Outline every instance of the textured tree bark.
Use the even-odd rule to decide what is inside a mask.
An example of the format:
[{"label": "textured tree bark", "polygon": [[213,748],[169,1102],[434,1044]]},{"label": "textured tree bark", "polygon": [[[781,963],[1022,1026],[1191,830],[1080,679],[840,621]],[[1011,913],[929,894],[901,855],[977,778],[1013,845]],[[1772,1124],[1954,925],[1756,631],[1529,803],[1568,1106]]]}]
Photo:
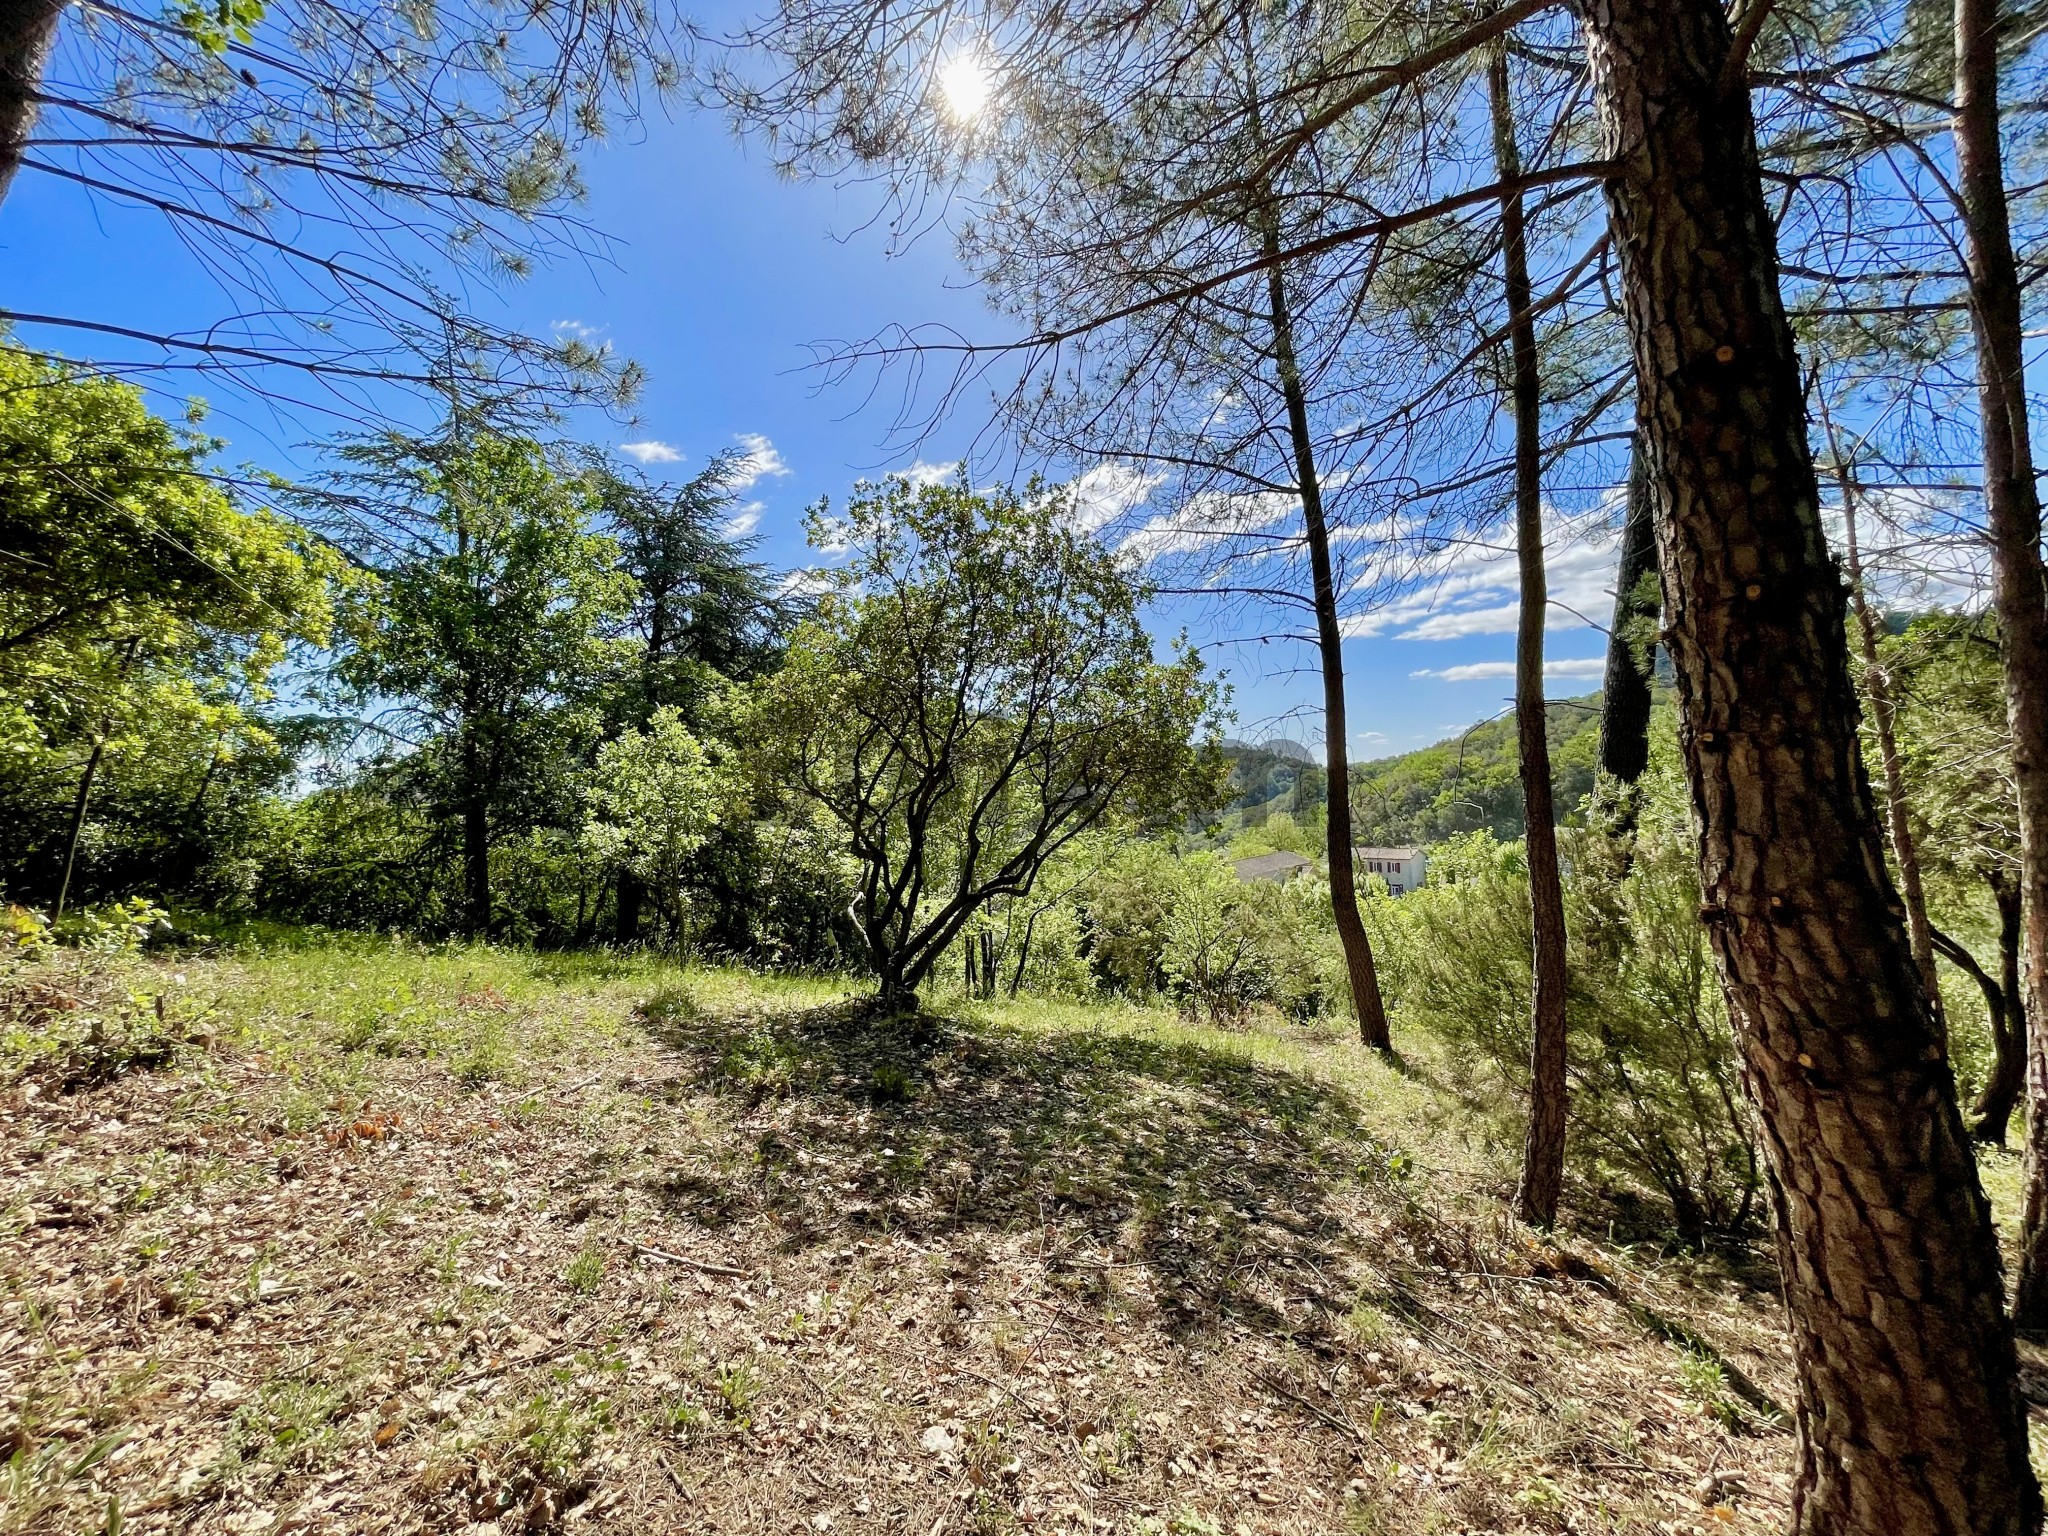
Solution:
[{"label": "textured tree bark", "polygon": [[22,161],[38,115],[38,96],[66,0],[0,0],[0,201],[4,201]]},{"label": "textured tree bark", "polygon": [[[1543,649],[1548,606],[1541,501],[1540,381],[1522,195],[1516,191],[1502,198],[1501,217],[1505,295],[1509,316],[1511,396],[1515,441],[1515,510],[1519,587],[1515,699],[1532,921],[1532,1009],[1530,1106],[1522,1170],[1515,1201],[1518,1219],[1545,1227],[1554,1223],[1562,1190],[1567,1094],[1566,934],[1548,745]],[[1488,78],[1498,174],[1503,183],[1520,178],[1507,53],[1496,47]]]},{"label": "textured tree bark", "polygon": [[1837,456],[1834,468],[1844,513],[1845,539],[1844,551],[1850,604],[1856,622],[1862,654],[1864,695],[1868,698],[1886,790],[1886,819],[1906,913],[1910,946],[1928,996],[1929,1007],[1945,1033],[1931,927],[1926,905],[1919,856],[1909,817],[1909,804],[1895,726],[1896,711],[1889,680],[1880,656],[1877,624],[1867,602],[1857,529],[1857,493],[1848,466]]},{"label": "textured tree bark", "polygon": [[[1999,621],[2021,842],[2020,878],[2026,957],[2024,1012],[2037,1024],[2048,1015],[2048,591],[2040,558],[2041,514],[2026,411],[2021,296],[2012,246],[1999,135],[1997,0],[1956,0],[1956,107],[1953,126],[1978,373],[1985,496],[1993,565],[1994,604]],[[2048,1328],[2048,1029],[2031,1031],[2024,1195],[2013,1318],[2024,1329]]]},{"label": "textured tree bark", "polygon": [[1269,217],[1261,225],[1268,276],[1273,351],[1287,415],[1309,553],[1325,711],[1326,853],[1334,916],[1363,1045],[1382,1052],[1392,1050],[1391,1035],[1370,942],[1357,902],[1348,769],[1348,732],[1341,634],[1327,528],[1285,282],[1277,228]]},{"label": "textured tree bark", "polygon": [[1653,626],[1657,617],[1656,602],[1640,603],[1636,592],[1645,576],[1655,571],[1657,560],[1655,524],[1646,460],[1639,432],[1632,440],[1616,594],[1604,670],[1599,745],[1600,770],[1626,786],[1637,782],[1647,767],[1649,724],[1653,700],[1650,673],[1631,638],[1646,620]]},{"label": "textured tree bark", "polygon": [[2023,1536],[2041,1520],[1996,1246],[1945,1055],[1908,947],[1857,742],[1842,585],[1824,539],[1797,358],[1777,289],[1775,233],[1763,196],[1747,92],[1719,88],[1732,40],[1718,0],[1579,0],[1611,174],[1607,186],[1658,516],[1666,638],[1677,687],[1681,745],[1698,825],[1703,915],[1725,987],[1772,1179],[1780,1262],[1799,1377],[1798,1446],[1789,1519],[1800,1536]]}]

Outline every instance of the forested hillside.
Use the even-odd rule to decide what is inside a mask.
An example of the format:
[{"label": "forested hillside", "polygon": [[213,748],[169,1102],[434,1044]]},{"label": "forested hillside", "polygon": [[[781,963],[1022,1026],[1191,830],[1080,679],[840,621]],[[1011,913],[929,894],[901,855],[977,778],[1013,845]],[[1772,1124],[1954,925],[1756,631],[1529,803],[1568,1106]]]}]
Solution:
[{"label": "forested hillside", "polygon": [[[1519,751],[1514,720],[1499,716],[1425,749],[1351,765],[1354,843],[1360,846],[1425,845],[1481,829],[1506,842],[1522,837],[1524,825]],[[1240,830],[1258,828],[1280,813],[1309,830],[1320,825],[1327,796],[1327,777],[1319,765],[1263,747],[1231,742],[1225,749],[1232,765],[1231,800],[1216,824],[1226,841]],[[1561,813],[1571,816],[1593,789],[1596,776],[1600,696],[1596,693],[1570,700],[1551,700],[1546,708],[1554,800]]]}]

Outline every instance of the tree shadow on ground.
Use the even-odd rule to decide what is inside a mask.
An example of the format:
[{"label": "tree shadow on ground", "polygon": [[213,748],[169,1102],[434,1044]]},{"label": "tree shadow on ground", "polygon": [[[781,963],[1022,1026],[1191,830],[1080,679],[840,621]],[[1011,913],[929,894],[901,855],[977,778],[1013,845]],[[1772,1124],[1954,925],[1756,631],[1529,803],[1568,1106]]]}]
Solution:
[{"label": "tree shadow on ground", "polygon": [[642,1011],[648,1031],[683,1058],[681,1085],[725,1100],[751,1165],[676,1167],[659,1190],[673,1214],[719,1226],[750,1206],[768,1212],[794,1247],[823,1245],[887,1231],[922,1237],[1039,1230],[1055,1283],[1082,1305],[1109,1302],[1118,1266],[1144,1265],[1169,1329],[1203,1331],[1225,1320],[1290,1335],[1289,1305],[1308,1301],[1310,1314],[1346,1311],[1352,1300],[1330,1274],[1347,1241],[1334,1201],[1345,1186],[1398,1180],[1406,1164],[1360,1130],[1356,1103],[1335,1087],[1208,1045],[1092,1031],[1036,1032],[949,1019],[875,1020],[856,1005],[789,1013],[711,1014],[670,992]]}]

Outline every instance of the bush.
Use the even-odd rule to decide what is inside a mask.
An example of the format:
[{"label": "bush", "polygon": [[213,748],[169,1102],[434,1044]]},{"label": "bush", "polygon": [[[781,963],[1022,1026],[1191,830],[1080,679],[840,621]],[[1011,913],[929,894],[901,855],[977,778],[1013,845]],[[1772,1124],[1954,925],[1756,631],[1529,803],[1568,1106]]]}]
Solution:
[{"label": "bush", "polygon": [[1291,1018],[1303,1021],[1320,1015],[1333,993],[1330,964],[1332,947],[1327,893],[1319,881],[1299,880],[1287,884],[1239,881],[1226,858],[1209,852],[1180,861],[1164,922],[1160,964],[1170,990],[1186,1008],[1220,1025],[1240,1024],[1255,1005],[1269,1003]]},{"label": "bush", "polygon": [[[1582,1171],[1632,1183],[1660,1195],[1678,1232],[1690,1243],[1747,1226],[1756,1213],[1760,1174],[1749,1111],[1741,1097],[1739,1064],[1714,965],[1698,917],[1698,887],[1675,755],[1667,743],[1643,788],[1641,819],[1631,839],[1592,829],[1563,829],[1570,975],[1570,1156]],[[1446,1039],[1459,1068],[1452,1078],[1477,1110],[1498,1112],[1504,1087],[1518,1111],[1526,1113],[1531,947],[1527,874],[1519,843],[1501,843],[1482,830],[1434,850],[1429,885],[1405,898],[1372,903],[1388,991],[1408,1024]]]}]

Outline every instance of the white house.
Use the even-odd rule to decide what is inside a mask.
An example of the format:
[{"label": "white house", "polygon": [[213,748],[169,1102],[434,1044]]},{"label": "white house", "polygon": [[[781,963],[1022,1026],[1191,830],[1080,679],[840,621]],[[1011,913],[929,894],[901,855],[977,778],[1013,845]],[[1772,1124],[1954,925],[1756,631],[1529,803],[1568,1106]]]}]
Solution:
[{"label": "white house", "polygon": [[1426,856],[1422,849],[1412,847],[1357,847],[1353,850],[1356,870],[1361,874],[1378,875],[1385,881],[1391,894],[1398,896],[1421,887],[1426,879]]}]

